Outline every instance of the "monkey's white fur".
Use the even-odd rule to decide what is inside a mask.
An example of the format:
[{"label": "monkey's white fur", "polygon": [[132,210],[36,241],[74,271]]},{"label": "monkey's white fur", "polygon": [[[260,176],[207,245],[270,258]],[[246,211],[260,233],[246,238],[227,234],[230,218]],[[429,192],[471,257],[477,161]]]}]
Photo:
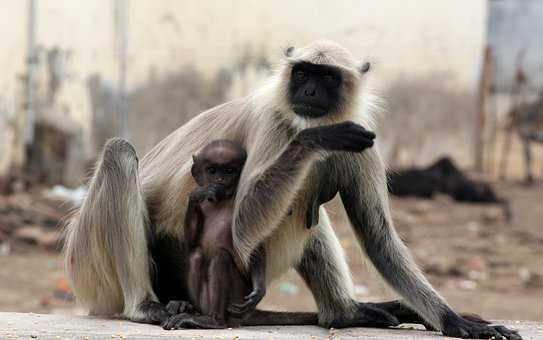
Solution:
[{"label": "monkey's white fur", "polygon": [[[295,135],[287,133],[290,128],[295,132],[306,128],[352,120],[369,129],[374,129],[371,95],[364,91],[363,77],[359,71],[360,63],[344,48],[332,42],[320,42],[293,51],[285,58],[269,81],[249,96],[218,106],[200,114],[165,138],[141,160],[139,175],[140,191],[136,181],[125,188],[136,188],[135,192],[125,193],[118,187],[108,192],[108,179],[96,184],[98,173],[91,182],[89,196],[79,213],[75,215],[69,227],[65,247],[68,269],[76,298],[93,313],[104,315],[121,314],[133,319],[139,318],[137,307],[145,298],[156,300],[151,288],[145,234],[148,227],[146,207],[153,213],[153,232],[182,236],[180,224],[184,219],[188,194],[196,187],[190,174],[191,156],[213,139],[235,139],[247,148],[248,156],[238,190],[233,228],[234,246],[246,266],[252,253],[261,243],[265,245],[267,264],[267,279],[271,280],[298,264],[307,246],[314,251],[322,251],[329,271],[335,275],[323,276],[319,286],[330,291],[321,293],[313,289],[318,304],[320,323],[326,324],[339,315],[347,315],[355,309],[350,273],[342,250],[324,208],[320,208],[319,224],[309,230],[305,226],[308,188],[311,184],[310,169],[326,155],[312,154],[293,176],[284,179],[283,185],[271,202],[255,202],[251,209],[240,209],[243,200],[268,167],[275,163]],[[363,204],[374,224],[366,228],[378,228],[384,249],[391,262],[389,271],[382,266],[378,268],[390,284],[435,327],[441,328],[441,316],[447,305],[422,275],[395,231],[390,217],[385,168],[378,151],[375,147],[351,158],[352,172],[361,174],[352,185],[363,187]],[[345,103],[339,110],[319,119],[305,119],[293,113],[286,99],[292,64],[300,61],[336,66],[343,71]],[[357,236],[363,241],[364,233],[357,229]],[[120,212],[125,217],[113,217]],[[327,300],[326,296],[333,297],[334,301]],[[120,206],[112,210],[113,203]]]},{"label": "monkey's white fur", "polygon": [[98,171],[89,184],[89,190],[79,213],[73,216],[68,226],[64,249],[68,274],[79,304],[89,310],[90,315],[110,315],[121,314],[133,320],[139,320],[144,317],[138,309],[138,304],[146,298],[156,299],[151,287],[149,272],[149,257],[146,238],[147,226],[147,211],[141,193],[137,178],[137,160],[134,150],[127,146],[124,141],[114,140],[106,145],[107,149],[97,167]]}]

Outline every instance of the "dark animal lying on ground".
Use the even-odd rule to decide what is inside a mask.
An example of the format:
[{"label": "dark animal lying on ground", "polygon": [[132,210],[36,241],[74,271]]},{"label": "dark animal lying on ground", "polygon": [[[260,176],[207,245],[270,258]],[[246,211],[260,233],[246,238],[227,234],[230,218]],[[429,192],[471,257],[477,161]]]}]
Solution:
[{"label": "dark animal lying on ground", "polygon": [[486,183],[469,179],[458,169],[450,158],[445,157],[426,168],[414,168],[389,172],[388,177],[389,190],[391,194],[401,197],[410,196],[431,199],[437,192],[451,196],[455,201],[488,204],[501,204],[503,207],[504,215],[507,221],[511,221],[512,215],[508,200],[498,197],[490,185]]}]

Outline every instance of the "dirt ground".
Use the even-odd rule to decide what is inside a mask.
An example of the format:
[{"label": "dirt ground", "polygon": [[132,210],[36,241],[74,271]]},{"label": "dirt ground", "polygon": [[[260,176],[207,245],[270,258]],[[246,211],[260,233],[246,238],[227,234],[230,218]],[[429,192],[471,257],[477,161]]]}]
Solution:
[{"label": "dirt ground", "polygon": [[[460,204],[443,197],[430,201],[411,199],[393,199],[392,206],[397,229],[412,251],[417,262],[426,272],[431,282],[453,307],[460,311],[478,313],[487,318],[506,319],[543,320],[543,209],[540,204],[543,197],[543,183],[528,187],[518,183],[495,183],[499,193],[511,200],[514,219],[510,224],[505,222],[498,207]],[[0,311],[38,312],[43,313],[74,313],[75,307],[67,287],[62,263],[57,252],[33,247],[13,247],[12,251],[4,251],[0,258]],[[360,300],[375,301],[393,297],[381,283],[376,274],[366,270],[360,251],[338,202],[332,202],[329,206],[340,240],[348,255],[355,283],[355,293]],[[290,273],[273,283],[261,307],[286,310],[313,310],[315,305],[309,292],[295,273]]]}]

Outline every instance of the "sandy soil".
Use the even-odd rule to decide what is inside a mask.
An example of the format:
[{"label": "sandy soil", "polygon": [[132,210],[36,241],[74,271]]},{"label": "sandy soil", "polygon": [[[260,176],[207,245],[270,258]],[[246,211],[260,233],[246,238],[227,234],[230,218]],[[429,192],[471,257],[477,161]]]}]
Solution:
[{"label": "sandy soil", "polygon": [[[540,203],[543,198],[543,183],[529,188],[517,183],[497,183],[499,193],[512,200],[514,219],[509,225],[503,220],[500,209],[496,207],[460,204],[443,197],[430,201],[411,199],[402,200],[394,199],[392,204],[398,231],[411,249],[416,260],[427,273],[430,280],[457,310],[478,313],[488,318],[505,319],[543,320],[543,210]],[[74,312],[74,305],[66,291],[63,269],[58,253],[34,249],[14,250],[8,255],[0,256],[0,311],[51,312]],[[343,213],[337,202],[333,202],[330,206],[338,235],[348,255],[355,283],[355,293],[359,299],[375,301],[393,297],[383,286],[375,273],[369,272],[364,265],[360,251]],[[290,273],[273,283],[261,307],[288,310],[313,310],[315,306],[312,297],[295,273]]]}]

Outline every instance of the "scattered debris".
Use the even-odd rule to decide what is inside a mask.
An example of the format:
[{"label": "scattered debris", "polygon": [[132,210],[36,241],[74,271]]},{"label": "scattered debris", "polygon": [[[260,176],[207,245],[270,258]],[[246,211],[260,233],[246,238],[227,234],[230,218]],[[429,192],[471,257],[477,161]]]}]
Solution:
[{"label": "scattered debris", "polygon": [[474,290],[478,288],[478,283],[472,280],[462,280],[460,281],[459,282],[459,288],[466,290]]},{"label": "scattered debris", "polygon": [[5,243],[0,244],[0,256],[5,256],[9,255],[11,251],[11,247],[9,243],[5,242]]},{"label": "scattered debris", "polygon": [[15,248],[31,245],[37,246],[52,250],[59,249],[58,245],[60,234],[59,224],[66,210],[52,207],[50,202],[43,200],[41,195],[35,192],[23,192],[7,196],[0,196],[0,255],[7,255]]},{"label": "scattered debris", "polygon": [[523,267],[519,269],[519,276],[525,288],[542,288],[543,286],[543,275],[534,272],[529,270],[528,268]]},{"label": "scattered debris", "polygon": [[478,233],[481,229],[481,225],[477,222],[473,221],[468,223],[465,225],[465,228],[469,231],[473,233]]},{"label": "scattered debris", "polygon": [[487,207],[482,214],[482,219],[483,223],[488,224],[486,225],[494,224],[500,221],[501,218],[503,213],[500,208],[494,207]]},{"label": "scattered debris", "polygon": [[416,215],[422,215],[426,214],[432,210],[432,203],[430,202],[419,201],[418,203],[417,201],[413,207],[411,207],[410,212]]},{"label": "scattered debris", "polygon": [[442,266],[435,264],[431,264],[433,265],[429,265],[424,268],[425,273],[432,275],[444,277],[463,277],[466,275],[465,274],[460,268],[451,266],[452,267],[444,268]]},{"label": "scattered debris", "polygon": [[74,297],[69,284],[67,280],[64,278],[59,278],[56,283],[56,287],[54,292],[54,296],[59,299],[67,301],[73,301]]},{"label": "scattered debris", "polygon": [[44,247],[48,249],[55,250],[58,246],[58,242],[60,235],[59,231],[55,230],[46,230],[45,228],[38,226],[32,225],[30,226],[24,226],[15,230],[13,237],[20,241],[27,242],[31,244],[36,244]]},{"label": "scattered debris", "polygon": [[480,256],[474,256],[464,261],[462,261],[462,267],[468,270],[469,271],[476,271],[480,272],[485,271],[487,267],[486,262],[484,258]]},{"label": "scattered debris", "polygon": [[513,233],[513,237],[514,237],[521,243],[525,243],[536,244],[540,243],[543,244],[543,235],[534,233],[535,232],[523,231],[514,231]]}]

